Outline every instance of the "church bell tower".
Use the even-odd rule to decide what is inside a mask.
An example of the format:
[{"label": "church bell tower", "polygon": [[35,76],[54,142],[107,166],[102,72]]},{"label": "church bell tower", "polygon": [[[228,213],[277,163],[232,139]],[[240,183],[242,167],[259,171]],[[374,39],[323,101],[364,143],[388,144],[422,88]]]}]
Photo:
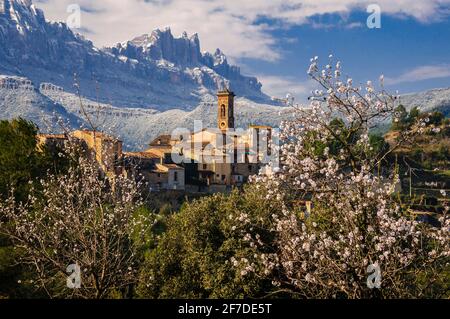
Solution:
[{"label": "church bell tower", "polygon": [[234,114],[234,97],[235,97],[234,93],[226,89],[223,91],[218,91],[218,128],[224,131],[230,129],[235,129]]}]

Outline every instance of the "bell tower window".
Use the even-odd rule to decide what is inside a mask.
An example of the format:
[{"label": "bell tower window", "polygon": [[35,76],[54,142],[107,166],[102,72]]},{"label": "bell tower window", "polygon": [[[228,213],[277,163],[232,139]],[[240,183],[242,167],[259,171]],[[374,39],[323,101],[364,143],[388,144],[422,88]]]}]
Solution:
[{"label": "bell tower window", "polygon": [[223,105],[221,107],[221,117],[224,118],[226,117],[226,107],[227,106]]}]

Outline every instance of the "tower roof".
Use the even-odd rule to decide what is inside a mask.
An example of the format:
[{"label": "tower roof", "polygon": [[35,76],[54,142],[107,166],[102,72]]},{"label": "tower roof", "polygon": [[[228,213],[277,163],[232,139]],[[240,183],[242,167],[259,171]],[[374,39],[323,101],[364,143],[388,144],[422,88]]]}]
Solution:
[{"label": "tower roof", "polygon": [[220,96],[227,95],[225,96],[232,95],[230,96],[235,96],[234,92],[230,91],[227,87],[226,89],[218,91],[217,95]]}]

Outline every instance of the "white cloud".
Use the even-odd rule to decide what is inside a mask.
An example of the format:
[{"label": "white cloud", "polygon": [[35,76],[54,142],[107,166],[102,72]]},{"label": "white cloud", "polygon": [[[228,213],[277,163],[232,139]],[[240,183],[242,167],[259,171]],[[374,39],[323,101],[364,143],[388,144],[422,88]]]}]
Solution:
[{"label": "white cloud", "polygon": [[386,78],[386,84],[394,84],[410,82],[416,82],[425,80],[450,77],[450,65],[426,65],[424,66],[420,66],[406,72],[394,78]]},{"label": "white cloud", "polygon": [[[93,31],[86,34],[97,46],[109,45],[128,40],[138,35],[150,32],[154,29],[170,26],[175,35],[179,35],[184,31],[191,33],[199,33],[204,50],[212,51],[219,47],[232,58],[248,57],[271,61],[279,59],[281,55],[280,49],[276,48],[278,39],[274,38],[270,31],[277,27],[288,27],[312,22],[311,17],[328,13],[346,14],[355,9],[364,10],[374,0],[225,0],[76,0],[84,8],[82,16],[82,26],[84,30]],[[450,0],[379,0],[375,2],[381,6],[382,13],[402,17],[409,16],[421,22],[430,22],[448,17]],[[53,20],[65,20],[68,15],[65,8],[75,0],[35,0],[36,4],[45,10],[47,17]],[[261,24],[262,18],[267,18],[276,25]],[[355,27],[362,21],[349,25]]]},{"label": "white cloud", "polygon": [[311,80],[303,81],[290,76],[277,76],[260,74],[256,76],[263,85],[262,90],[269,95],[273,97],[280,98],[285,98],[288,93],[292,94],[296,99],[297,103],[301,103],[305,102],[311,91],[316,87],[316,83]]}]

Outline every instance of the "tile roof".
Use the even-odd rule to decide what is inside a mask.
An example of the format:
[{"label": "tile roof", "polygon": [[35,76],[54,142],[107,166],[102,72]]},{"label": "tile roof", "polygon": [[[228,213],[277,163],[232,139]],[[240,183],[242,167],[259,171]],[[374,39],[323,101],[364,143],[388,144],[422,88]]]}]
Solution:
[{"label": "tile roof", "polygon": [[65,139],[68,137],[64,134],[38,134],[38,138],[39,137],[50,139],[50,138],[57,139]]},{"label": "tile roof", "polygon": [[127,157],[143,158],[154,159],[158,159],[161,157],[151,152],[124,152],[124,155]]},{"label": "tile roof", "polygon": [[161,173],[165,173],[169,172],[169,170],[173,169],[180,170],[184,170],[183,168],[175,164],[156,164],[156,170],[152,171],[154,172]]}]

